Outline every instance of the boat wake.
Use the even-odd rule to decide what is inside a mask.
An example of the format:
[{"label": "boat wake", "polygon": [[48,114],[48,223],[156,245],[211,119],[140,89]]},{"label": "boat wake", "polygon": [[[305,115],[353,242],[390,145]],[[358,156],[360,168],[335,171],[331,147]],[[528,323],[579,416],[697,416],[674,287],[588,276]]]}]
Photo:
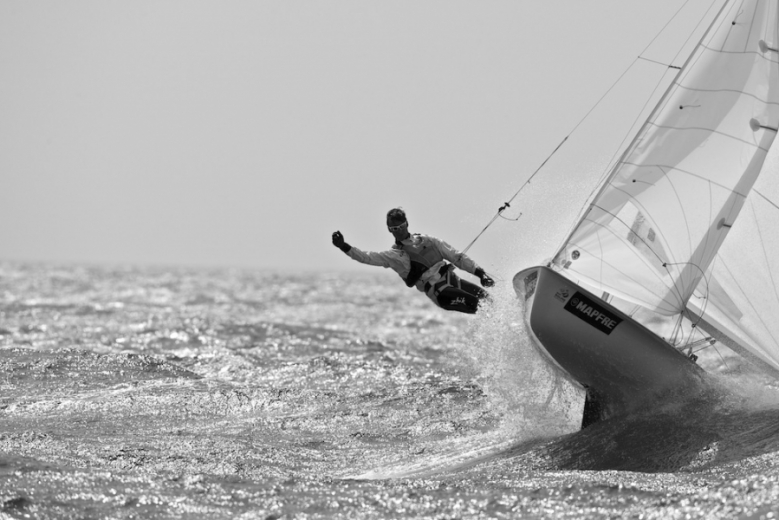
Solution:
[{"label": "boat wake", "polygon": [[753,465],[770,464],[771,454],[779,450],[779,403],[774,396],[768,400],[763,390],[759,390],[759,395],[746,395],[742,392],[715,392],[694,398],[674,400],[644,413],[625,415],[602,421],[576,432],[556,435],[524,435],[505,426],[496,431],[473,436],[442,441],[436,446],[424,447],[416,458],[398,462],[341,478],[354,480],[405,479],[436,479],[473,470],[495,475],[503,469],[512,473],[531,470],[561,471],[588,470],[616,470],[649,473],[696,472],[753,459]]},{"label": "boat wake", "polygon": [[372,469],[362,473],[346,475],[340,478],[347,480],[374,480],[397,479],[423,479],[435,477],[441,478],[449,474],[460,472],[496,459],[503,458],[519,451],[525,452],[546,440],[542,439],[519,441],[512,439],[506,439],[502,432],[497,433],[493,432],[464,438],[450,440],[445,443],[445,448],[439,445],[440,452],[434,455],[425,456],[421,454],[417,458],[393,463],[383,467]]},{"label": "boat wake", "polygon": [[509,287],[503,293],[497,290],[493,293],[493,301],[481,311],[471,326],[468,344],[461,347],[459,353],[467,365],[462,369],[466,377],[477,381],[489,397],[491,406],[502,418],[501,424],[496,430],[466,437],[455,437],[419,445],[416,458],[395,462],[360,473],[345,475],[343,479],[366,480],[416,478],[426,478],[458,472],[483,464],[527,452],[559,436],[580,430],[585,392],[544,359],[532,344],[527,336],[524,323],[519,319],[518,303]]},{"label": "boat wake", "polygon": [[573,470],[618,470],[648,472],[682,472],[698,471],[768,454],[779,450],[779,402],[749,402],[742,395],[718,393],[689,400],[672,402],[651,412],[615,418],[597,423],[574,434],[557,440],[546,447],[548,457],[552,465],[560,469]]}]

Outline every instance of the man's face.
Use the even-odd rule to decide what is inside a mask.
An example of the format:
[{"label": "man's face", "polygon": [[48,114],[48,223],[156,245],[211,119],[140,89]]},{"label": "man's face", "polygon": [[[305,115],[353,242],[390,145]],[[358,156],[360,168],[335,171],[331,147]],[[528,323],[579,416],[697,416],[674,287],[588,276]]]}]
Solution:
[{"label": "man's face", "polygon": [[409,236],[408,227],[408,222],[399,221],[397,220],[387,219],[387,225],[390,232],[394,236],[396,240],[403,240]]}]

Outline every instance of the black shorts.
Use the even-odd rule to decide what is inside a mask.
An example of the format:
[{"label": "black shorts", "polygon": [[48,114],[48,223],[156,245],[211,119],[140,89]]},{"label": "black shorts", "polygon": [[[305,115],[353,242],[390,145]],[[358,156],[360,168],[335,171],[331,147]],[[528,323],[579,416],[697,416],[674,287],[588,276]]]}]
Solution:
[{"label": "black shorts", "polygon": [[478,309],[478,305],[481,300],[489,297],[488,293],[480,287],[470,282],[461,279],[450,270],[446,273],[445,283],[440,282],[435,284],[432,289],[435,300],[440,307],[446,310],[456,311],[471,314],[476,313]]}]

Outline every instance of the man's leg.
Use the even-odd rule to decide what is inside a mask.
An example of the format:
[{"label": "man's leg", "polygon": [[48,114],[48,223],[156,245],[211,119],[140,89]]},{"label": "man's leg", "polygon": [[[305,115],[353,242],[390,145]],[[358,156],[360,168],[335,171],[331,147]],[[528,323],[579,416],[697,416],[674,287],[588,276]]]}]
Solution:
[{"label": "man's leg", "polygon": [[450,285],[443,289],[437,296],[438,305],[445,310],[449,310],[472,314],[477,312],[480,299],[488,298],[488,293],[478,286],[470,282],[459,279],[455,274],[450,272],[448,281]]}]

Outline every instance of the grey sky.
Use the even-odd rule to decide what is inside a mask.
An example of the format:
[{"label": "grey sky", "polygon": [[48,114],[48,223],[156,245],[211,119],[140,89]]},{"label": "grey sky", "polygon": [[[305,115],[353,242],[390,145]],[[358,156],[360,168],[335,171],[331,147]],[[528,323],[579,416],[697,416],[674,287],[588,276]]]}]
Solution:
[{"label": "grey sky", "polygon": [[[0,6],[0,259],[241,266],[298,269],[354,269],[359,267],[329,244],[330,233],[339,228],[350,242],[364,249],[384,249],[392,243],[383,223],[387,209],[400,204],[408,211],[413,231],[432,233],[462,249],[645,47],[683,2],[677,1],[374,1],[24,1],[6,0]],[[593,144],[595,138],[617,143],[633,116],[616,103],[607,106],[555,158],[528,195],[516,201],[524,216],[517,224],[499,220],[470,253],[489,270],[521,268],[552,253],[612,149]],[[659,76],[656,65],[646,64],[652,87]],[[673,53],[658,49],[652,58],[671,61]],[[699,16],[710,2],[699,1],[691,13]]]}]

